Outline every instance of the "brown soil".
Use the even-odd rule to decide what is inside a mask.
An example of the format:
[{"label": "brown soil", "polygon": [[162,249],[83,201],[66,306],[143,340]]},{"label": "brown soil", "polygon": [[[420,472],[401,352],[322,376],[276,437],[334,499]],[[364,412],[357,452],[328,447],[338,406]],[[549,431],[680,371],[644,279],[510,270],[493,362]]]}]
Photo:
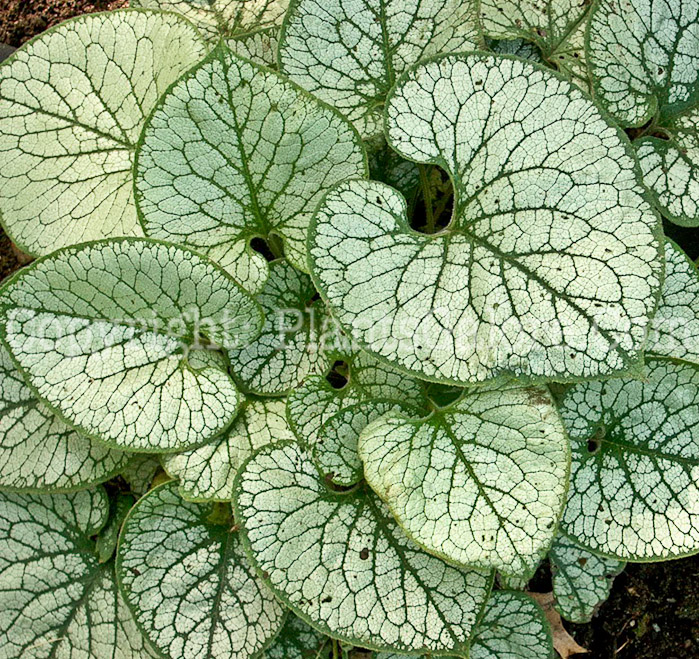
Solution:
[{"label": "brown soil", "polygon": [[[699,659],[699,556],[687,559],[656,564],[632,565],[616,579],[611,596],[591,623],[586,625],[566,625],[579,643],[590,650],[590,654],[580,655],[581,659]],[[127,4],[127,0],[0,0],[0,42],[16,47],[48,27],[77,14],[118,8]],[[687,229],[666,225],[667,232],[695,259],[699,255],[699,229]],[[0,230],[0,281],[22,264],[10,241]],[[534,590],[540,590],[551,582],[543,569]]]}]

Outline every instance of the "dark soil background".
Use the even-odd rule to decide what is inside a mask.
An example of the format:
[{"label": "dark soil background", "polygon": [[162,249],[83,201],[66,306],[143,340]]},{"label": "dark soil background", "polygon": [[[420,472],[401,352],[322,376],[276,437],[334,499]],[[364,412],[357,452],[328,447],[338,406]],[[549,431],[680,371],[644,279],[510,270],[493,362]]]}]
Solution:
[{"label": "dark soil background", "polygon": [[[611,596],[591,623],[586,625],[566,625],[579,643],[591,653],[577,656],[593,659],[699,659],[699,556],[661,563],[631,565],[616,579]],[[0,0],[0,44],[17,47],[46,28],[77,14],[118,8],[127,4],[127,0]],[[0,281],[22,265],[22,255],[15,250],[10,240],[0,231]],[[666,232],[695,259],[699,256],[699,230],[666,225]],[[544,569],[531,586],[538,591],[550,590],[550,578]]]}]

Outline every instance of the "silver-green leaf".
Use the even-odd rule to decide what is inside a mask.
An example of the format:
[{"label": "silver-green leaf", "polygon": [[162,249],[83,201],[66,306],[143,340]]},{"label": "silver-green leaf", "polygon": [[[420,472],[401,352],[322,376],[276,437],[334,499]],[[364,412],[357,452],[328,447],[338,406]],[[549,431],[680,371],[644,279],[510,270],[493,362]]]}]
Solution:
[{"label": "silver-green leaf", "polygon": [[331,190],[319,208],[308,235],[313,281],[339,323],[361,346],[389,364],[422,378],[461,385],[509,375],[532,380],[573,380],[640,370],[647,327],[659,294],[662,265],[659,224],[637,178],[637,166],[625,136],[602,115],[582,92],[551,72],[522,60],[482,54],[450,55],[418,66],[401,79],[388,100],[386,115],[389,143],[407,159],[439,165],[449,172],[455,187],[454,213],[449,227],[430,236],[413,231],[408,222],[404,197],[393,189],[374,181],[349,181]]},{"label": "silver-green leaf", "polygon": [[246,546],[259,571],[280,599],[301,617],[318,629],[354,645],[381,650],[450,652],[464,649],[491,586],[491,577],[488,572],[459,570],[424,552],[410,542],[397,525],[386,507],[368,489],[361,487],[350,492],[336,493],[326,488],[309,455],[294,442],[264,447],[243,466],[236,482],[235,516],[243,526]]},{"label": "silver-green leaf", "polygon": [[231,51],[221,45],[204,61],[186,75],[163,96],[144,130],[136,162],[136,199],[147,236],[186,244],[208,255],[235,276],[249,291],[258,292],[269,274],[266,259],[249,245],[252,238],[282,237],[285,255],[296,268],[306,270],[306,233],[312,212],[325,192],[338,181],[367,175],[366,157],[360,139],[353,127],[338,113],[276,73],[236,57]]},{"label": "silver-green leaf", "polygon": [[174,14],[139,10],[123,10],[79,17],[56,26],[26,44],[0,66],[0,152],[3,164],[0,174],[0,220],[13,241],[26,252],[41,256],[63,246],[105,237],[143,235],[133,203],[133,155],[145,119],[166,87],[205,55],[205,46],[194,26]]},{"label": "silver-green leaf", "polygon": [[272,644],[263,655],[264,659],[321,659],[330,644],[330,639],[313,628],[295,615],[290,614],[284,626],[277,636]]},{"label": "silver-green leaf", "polygon": [[337,108],[353,121],[362,135],[369,137],[381,132],[381,111],[388,92],[400,74],[423,58],[443,53],[476,49],[480,45],[475,0],[416,0],[409,2],[386,2],[382,0],[293,0],[284,22],[279,48],[280,67],[291,79]]},{"label": "silver-green leaf", "polygon": [[386,503],[409,536],[428,551],[455,564],[494,568],[511,575],[530,575],[552,543],[566,497],[570,459],[569,441],[553,401],[546,388],[504,389],[467,392],[458,402],[423,419],[416,420],[389,414],[372,423],[360,433],[358,447],[367,482]]},{"label": "silver-green leaf", "polygon": [[253,572],[242,551],[238,533],[231,529],[232,520],[221,514],[223,504],[205,505],[181,501],[174,483],[167,483],[154,489],[138,502],[125,522],[117,553],[117,574],[120,586],[137,622],[147,637],[160,652],[171,659],[223,659],[252,657],[264,649],[284,624],[285,612],[269,590]]},{"label": "silver-green leaf", "polygon": [[256,302],[225,272],[197,254],[184,249],[144,239],[118,239],[65,248],[32,263],[9,280],[0,291],[0,321],[5,342],[33,390],[53,411],[88,435],[129,451],[167,452],[206,442],[231,424],[241,399],[220,358],[211,350],[196,349],[212,345],[230,349],[254,339],[262,327],[262,312]]}]

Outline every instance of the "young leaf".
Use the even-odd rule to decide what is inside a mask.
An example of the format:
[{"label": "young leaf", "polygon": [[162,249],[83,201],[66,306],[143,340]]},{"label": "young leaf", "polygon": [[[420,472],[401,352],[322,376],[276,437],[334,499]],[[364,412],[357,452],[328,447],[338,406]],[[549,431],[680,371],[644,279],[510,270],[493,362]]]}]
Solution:
[{"label": "young leaf", "polygon": [[508,374],[527,379],[573,380],[639,370],[648,319],[655,309],[662,271],[658,219],[643,196],[634,159],[625,137],[602,116],[583,93],[552,73],[522,60],[482,54],[452,55],[420,65],[402,78],[388,99],[386,116],[390,144],[405,158],[440,165],[451,174],[455,192],[454,213],[449,227],[431,236],[414,232],[407,221],[405,201],[396,190],[372,181],[349,181],[331,190],[319,208],[309,233],[310,259],[314,282],[338,321],[361,346],[396,367],[423,378],[462,385]]},{"label": "young leaf", "polygon": [[495,591],[489,600],[483,617],[478,626],[469,655],[470,659],[553,659],[553,651],[551,631],[541,608],[529,597],[525,594],[507,591]]},{"label": "young leaf", "polygon": [[366,158],[360,139],[353,127],[338,113],[277,74],[236,57],[230,50],[221,46],[170,89],[159,102],[144,131],[136,162],[136,199],[147,236],[184,243],[210,256],[251,291],[259,291],[268,275],[266,260],[249,246],[252,238],[282,237],[286,256],[296,268],[307,270],[305,240],[310,217],[322,195],[339,180],[367,176]]},{"label": "young leaf", "polygon": [[496,54],[505,55],[511,55],[532,61],[538,63],[542,63],[542,58],[541,53],[536,45],[523,39],[513,39],[497,40],[489,39],[488,44],[489,50]]},{"label": "young leaf", "polygon": [[145,643],[116,588],[113,563],[99,564],[94,543],[90,538],[106,523],[109,506],[104,490],[100,489],[53,495],[0,494],[0,654],[3,658],[18,657],[48,658],[53,657],[98,657],[108,659],[141,659],[155,656]]},{"label": "young leaf", "polygon": [[317,443],[319,431],[323,424],[344,408],[369,399],[379,399],[392,400],[423,409],[427,403],[423,384],[417,380],[407,376],[379,362],[375,358],[360,350],[346,350],[336,356],[342,357],[341,366],[347,371],[341,374],[345,381],[341,386],[330,381],[335,369],[327,376],[311,376],[287,398],[287,415],[290,426],[301,443],[309,447]]},{"label": "young leaf", "polygon": [[156,456],[150,455],[134,455],[121,474],[122,478],[128,483],[131,493],[138,497],[143,496],[150,488],[153,482],[154,477],[160,468],[160,464]]},{"label": "young leaf", "polygon": [[601,605],[609,596],[615,576],[622,572],[626,563],[598,556],[588,551],[571,539],[564,535],[559,535],[553,545],[549,555],[552,572],[555,607],[565,619],[580,624],[589,622]]},{"label": "young leaf", "polygon": [[4,163],[0,172],[0,201],[2,226],[21,249],[36,256],[70,244],[113,236],[142,235],[133,203],[133,154],[143,123],[163,91],[206,53],[204,43],[191,24],[173,14],[135,10],[126,10],[82,16],[57,25],[26,44],[0,66],[0,151]]},{"label": "young leaf", "polygon": [[109,449],[82,436],[69,427],[40,402],[24,381],[5,348],[0,344],[0,487],[4,489],[30,491],[67,491],[79,489],[107,480],[125,468],[130,458],[128,454]]},{"label": "young leaf", "polygon": [[172,451],[205,442],[228,426],[237,411],[240,396],[213,351],[193,349],[201,345],[200,331],[214,344],[228,349],[254,339],[263,324],[259,305],[222,270],[191,251],[143,239],[125,239],[97,242],[64,249],[36,261],[13,276],[0,291],[0,320],[3,336],[16,362],[39,397],[63,418],[87,434],[126,450],[152,452]]},{"label": "young leaf", "polygon": [[292,0],[283,25],[279,48],[280,67],[291,79],[340,110],[355,124],[362,135],[369,137],[381,132],[381,111],[388,92],[400,74],[423,58],[443,53],[476,49],[480,45],[475,0],[420,0],[409,3],[378,0]]},{"label": "young leaf", "polygon": [[665,245],[665,278],[662,288],[660,302],[653,321],[652,331],[646,350],[656,355],[679,359],[699,365],[699,273],[697,267],[675,243],[666,238]]},{"label": "young leaf", "polygon": [[591,2],[583,0],[481,0],[479,11],[483,30],[488,36],[498,39],[524,39],[535,44],[546,62],[562,73],[570,80],[586,91],[589,87],[589,76],[585,60],[585,35]]},{"label": "young leaf", "polygon": [[467,647],[469,636],[492,585],[489,573],[475,570],[461,571],[413,546],[397,526],[386,507],[367,488],[359,487],[351,492],[337,493],[326,488],[309,456],[295,442],[263,447],[242,468],[236,481],[236,517],[243,525],[245,542],[253,560],[278,597],[296,613],[318,629],[359,647],[403,651],[460,651]]},{"label": "young leaf", "polygon": [[411,417],[422,416],[422,409],[394,400],[368,399],[343,409],[329,419],[319,430],[316,443],[312,447],[313,457],[320,472],[332,483],[346,487],[358,483],[364,476],[362,463],[358,453],[358,439],[361,433],[370,423],[387,414]]},{"label": "young leaf", "polygon": [[123,523],[129,511],[133,506],[135,502],[135,497],[130,494],[126,494],[118,493],[112,500],[110,504],[110,514],[107,523],[101,531],[96,543],[96,550],[100,563],[105,563],[111,559],[116,549],[119,534]]},{"label": "young leaf", "polygon": [[456,564],[498,569],[510,575],[532,574],[551,544],[565,500],[570,460],[568,439],[551,396],[545,388],[507,389],[477,390],[466,394],[455,404],[424,419],[412,420],[389,414],[367,426],[359,437],[358,448],[367,482],[386,503],[409,536],[429,552]]},{"label": "young leaf", "polygon": [[258,448],[270,443],[294,439],[294,435],[288,425],[285,414],[286,400],[271,400],[263,401],[250,399],[242,404],[241,410],[231,428],[215,439],[201,447],[181,453],[164,455],[162,459],[163,468],[173,477],[179,479],[179,491],[182,497],[191,501],[230,501],[233,496],[233,482],[238,469],[245,460]]},{"label": "young leaf", "polygon": [[699,136],[696,128],[699,109],[699,5],[693,0],[650,0],[640,3],[632,3],[627,0],[601,0],[595,4],[590,18],[588,56],[596,97],[624,126],[641,127],[650,122],[637,146],[644,179],[661,211],[672,221],[685,226],[699,226]]},{"label": "young leaf", "polygon": [[696,429],[699,424],[699,366],[665,359],[648,359],[645,380],[612,379],[604,382],[581,383],[568,390],[560,410],[572,441],[572,465],[569,498],[562,522],[562,530],[590,551],[622,560],[645,561],[668,559],[699,552],[699,514],[696,503],[699,499],[699,438]]},{"label": "young leaf", "polygon": [[311,627],[295,615],[290,614],[284,626],[272,644],[263,655],[264,659],[319,659],[328,655],[323,655],[330,643],[330,639]]},{"label": "young leaf", "polygon": [[253,573],[241,549],[238,534],[230,528],[232,520],[212,513],[211,507],[182,501],[178,496],[175,483],[167,483],[151,491],[138,502],[127,519],[122,532],[117,555],[117,576],[126,600],[142,630],[159,651],[172,659],[250,657],[264,649],[284,623],[285,612],[267,588]]},{"label": "young leaf", "polygon": [[260,336],[253,342],[241,349],[228,352],[231,373],[244,391],[261,395],[275,395],[286,394],[295,389],[310,375],[325,372],[331,365],[330,359],[320,342],[328,321],[322,303],[314,300],[316,292],[309,277],[295,269],[285,261],[281,260],[269,264],[269,277],[262,290],[256,297],[265,315],[265,322]]}]

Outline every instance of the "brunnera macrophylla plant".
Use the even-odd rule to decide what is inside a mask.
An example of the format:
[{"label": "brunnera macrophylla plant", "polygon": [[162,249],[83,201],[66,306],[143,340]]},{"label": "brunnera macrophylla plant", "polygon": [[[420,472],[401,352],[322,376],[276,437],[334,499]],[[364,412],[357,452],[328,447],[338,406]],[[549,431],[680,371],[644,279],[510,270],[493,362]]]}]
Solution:
[{"label": "brunnera macrophylla plant", "polygon": [[553,656],[550,624],[525,587],[543,561],[550,566],[555,607],[566,620],[589,622],[627,562],[675,559],[699,552],[699,272],[680,246],[664,236],[662,221],[698,226],[699,1],[561,0],[342,0],[137,0],[132,8],[78,17],[40,34],[0,65],[0,221],[13,241],[36,259],[0,287],[0,657],[350,659],[359,649],[379,659],[444,656],[477,659],[541,659]]}]

